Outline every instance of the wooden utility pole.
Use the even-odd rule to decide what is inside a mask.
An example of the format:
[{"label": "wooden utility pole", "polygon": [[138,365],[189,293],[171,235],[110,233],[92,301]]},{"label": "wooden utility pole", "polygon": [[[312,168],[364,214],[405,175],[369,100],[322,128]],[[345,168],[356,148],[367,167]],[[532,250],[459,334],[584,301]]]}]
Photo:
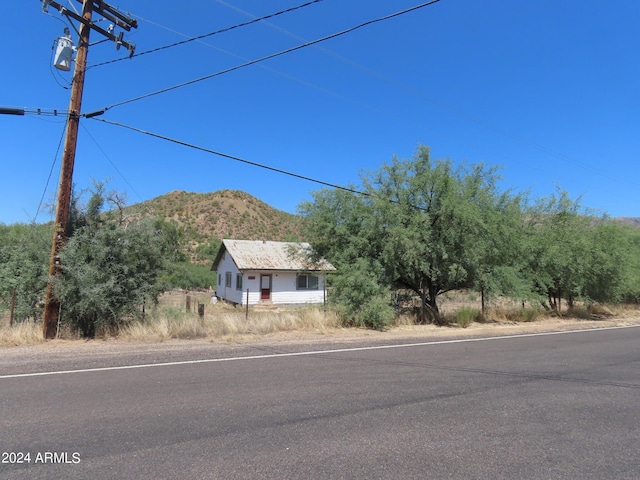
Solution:
[{"label": "wooden utility pole", "polygon": [[72,181],[83,92],[90,32],[90,25],[92,14],[92,1],[84,0],[83,5],[82,17],[87,23],[80,24],[80,34],[72,85],[71,95],[58,192],[56,214],[49,269],[49,280],[46,291],[43,330],[44,338],[51,339],[56,337],[60,304],[53,294],[51,278],[61,274],[61,265],[59,255],[60,250],[66,241],[71,199]]},{"label": "wooden utility pole", "polygon": [[115,37],[110,30],[106,31],[92,23],[92,14],[94,10],[117,25],[128,30],[132,27],[137,27],[137,22],[124,16],[101,0],[82,0],[82,16],[78,15],[54,1],[43,0],[44,9],[51,5],[58,9],[61,13],[80,22],[79,39],[73,77],[71,95],[58,191],[55,224],[52,243],[49,271],[49,279],[46,290],[43,323],[43,334],[45,339],[55,338],[57,334],[60,303],[53,293],[52,279],[61,274],[61,263],[59,253],[67,238],[71,199],[73,170],[74,166],[84,84],[89,44],[90,31],[94,29],[116,43],[117,47],[124,44],[133,55],[133,46],[122,40],[122,35]]}]

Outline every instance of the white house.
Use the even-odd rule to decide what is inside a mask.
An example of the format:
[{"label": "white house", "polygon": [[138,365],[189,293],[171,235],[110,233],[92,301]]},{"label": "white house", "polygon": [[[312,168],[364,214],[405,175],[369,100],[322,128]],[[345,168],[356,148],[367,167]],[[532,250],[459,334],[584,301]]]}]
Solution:
[{"label": "white house", "polygon": [[236,240],[225,239],[222,244],[210,269],[218,273],[216,292],[217,297],[235,304],[246,305],[255,305],[262,302],[276,304],[311,304],[324,303],[327,273],[336,269],[325,260],[313,261],[309,258],[310,245],[306,243]]}]

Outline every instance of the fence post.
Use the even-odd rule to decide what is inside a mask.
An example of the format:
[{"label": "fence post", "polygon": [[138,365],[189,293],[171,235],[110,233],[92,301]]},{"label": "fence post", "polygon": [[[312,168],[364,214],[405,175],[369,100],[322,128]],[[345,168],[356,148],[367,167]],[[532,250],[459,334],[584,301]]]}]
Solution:
[{"label": "fence post", "polygon": [[188,295],[186,297],[186,312],[190,312],[191,310],[191,297],[192,296]]},{"label": "fence post", "polygon": [[198,314],[201,319],[205,318],[204,317],[205,305],[200,303],[198,303]]},{"label": "fence post", "polygon": [[248,321],[249,300],[249,288],[247,288],[246,297],[246,307],[245,320]]},{"label": "fence post", "polygon": [[323,289],[323,309],[326,314],[327,303],[327,299],[326,282],[326,274],[324,278]]}]

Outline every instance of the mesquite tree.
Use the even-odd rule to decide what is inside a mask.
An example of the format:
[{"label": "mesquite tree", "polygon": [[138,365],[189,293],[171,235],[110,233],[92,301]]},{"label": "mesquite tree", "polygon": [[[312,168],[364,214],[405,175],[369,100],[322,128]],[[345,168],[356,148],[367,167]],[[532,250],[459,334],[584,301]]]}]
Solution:
[{"label": "mesquite tree", "polygon": [[[496,169],[480,165],[471,166],[457,165],[449,160],[432,160],[428,147],[420,147],[412,160],[394,159],[375,172],[362,176],[362,187],[357,188],[365,195],[338,190],[323,190],[314,193],[314,201],[303,204],[299,210],[307,218],[308,234],[317,252],[335,263],[341,275],[354,275],[350,265],[369,263],[368,275],[376,275],[378,284],[388,289],[410,289],[421,298],[420,320],[438,323],[442,321],[438,305],[438,296],[448,291],[472,287],[482,284],[496,292],[504,282],[488,282],[489,275],[508,277],[505,272],[514,266],[507,263],[517,255],[496,250],[508,244],[505,238],[516,233],[520,198],[498,190]],[[501,211],[517,221],[503,222],[498,229],[495,222],[502,222]]]}]

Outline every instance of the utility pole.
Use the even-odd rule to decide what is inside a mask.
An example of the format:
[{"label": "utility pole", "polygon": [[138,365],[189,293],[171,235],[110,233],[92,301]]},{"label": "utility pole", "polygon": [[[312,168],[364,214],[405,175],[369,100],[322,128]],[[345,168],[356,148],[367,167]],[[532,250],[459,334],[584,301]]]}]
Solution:
[{"label": "utility pole", "polygon": [[58,191],[56,213],[49,269],[49,277],[45,297],[45,305],[43,323],[43,334],[45,339],[51,339],[57,337],[58,315],[60,304],[53,294],[53,288],[51,279],[61,273],[61,267],[59,252],[66,240],[71,198],[72,179],[75,157],[86,66],[90,32],[90,25],[92,14],[92,1],[85,0],[83,4],[82,18],[87,22],[80,25],[80,36],[77,50],[68,117]]},{"label": "utility pole", "polygon": [[[66,16],[80,22],[79,38],[74,70],[70,102],[58,191],[55,222],[52,243],[49,271],[49,278],[46,289],[43,322],[43,334],[45,339],[55,338],[57,334],[60,303],[53,293],[52,279],[61,274],[62,268],[59,253],[67,238],[71,199],[73,171],[74,167],[83,92],[89,44],[90,30],[95,30],[116,43],[117,49],[122,45],[127,47],[132,55],[135,47],[122,40],[122,34],[116,37],[112,32],[116,25],[129,31],[132,27],[137,28],[136,20],[128,18],[101,0],[77,0],[83,4],[81,16],[54,1],[42,0],[44,12],[50,4]],[[92,15],[94,11],[114,23],[107,31],[92,24]]]}]

